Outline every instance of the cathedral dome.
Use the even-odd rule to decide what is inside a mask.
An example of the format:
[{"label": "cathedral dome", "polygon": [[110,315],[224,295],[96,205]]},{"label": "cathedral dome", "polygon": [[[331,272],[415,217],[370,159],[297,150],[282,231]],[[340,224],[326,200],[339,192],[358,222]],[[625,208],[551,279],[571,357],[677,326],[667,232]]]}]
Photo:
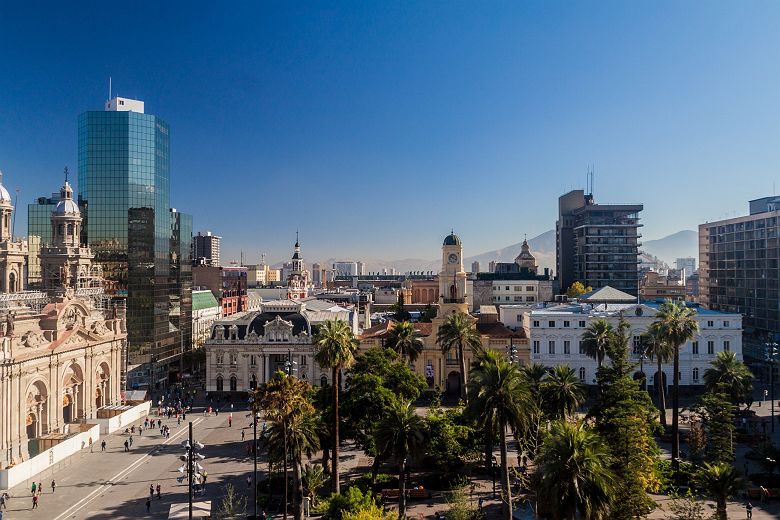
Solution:
[{"label": "cathedral dome", "polygon": [[10,195],[6,188],[2,185],[2,172],[0,172],[0,204],[11,204],[12,200]]},{"label": "cathedral dome", "polygon": [[77,204],[73,201],[73,191],[67,180],[60,190],[60,201],[56,206],[52,213],[55,216],[80,216],[80,211]]},{"label": "cathedral dome", "polygon": [[462,245],[461,240],[458,236],[454,234],[454,231],[446,237],[445,238],[443,244],[445,246],[451,246],[455,245],[459,246]]}]

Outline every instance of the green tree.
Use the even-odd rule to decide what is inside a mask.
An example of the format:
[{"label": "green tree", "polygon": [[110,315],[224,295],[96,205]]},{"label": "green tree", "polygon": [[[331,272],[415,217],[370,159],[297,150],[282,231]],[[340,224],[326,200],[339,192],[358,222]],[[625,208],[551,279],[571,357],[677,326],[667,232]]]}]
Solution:
[{"label": "green tree", "polygon": [[[288,376],[282,372],[277,372],[270,380],[260,386],[256,392],[255,399],[260,409],[264,411],[266,417],[271,423],[268,439],[269,449],[272,459],[282,460],[284,476],[284,518],[287,519],[287,506],[289,502],[288,485],[288,464],[292,459],[294,472],[299,477],[298,470],[301,453],[293,454],[293,450],[314,451],[318,446],[307,449],[304,441],[299,438],[303,435],[312,435],[316,438],[311,419],[314,409],[311,399],[312,391],[309,384],[292,376]],[[294,503],[294,512],[296,520],[302,517],[300,505],[302,500],[299,483],[300,479],[294,476],[296,488],[296,497]]]},{"label": "green tree", "polygon": [[545,411],[550,419],[554,420],[570,418],[585,401],[585,389],[573,369],[566,365],[556,365],[548,374],[541,384],[541,390]]},{"label": "green tree", "polygon": [[477,422],[485,431],[498,434],[501,458],[501,475],[504,519],[512,520],[512,506],[506,436],[507,427],[516,432],[526,432],[530,423],[533,403],[526,381],[517,365],[508,361],[505,357],[493,350],[486,350],[481,353],[478,362],[472,368],[469,385],[472,397],[467,406],[470,414],[476,418]]},{"label": "green tree", "polygon": [[224,494],[221,500],[216,517],[220,519],[230,519],[242,517],[246,512],[247,498],[237,493],[232,483],[227,483],[225,486]]},{"label": "green tree", "polygon": [[481,336],[477,330],[474,319],[464,313],[458,312],[448,316],[437,332],[437,343],[445,354],[456,348],[459,360],[460,376],[460,389],[461,397],[464,401],[468,400],[466,381],[466,371],[464,351],[466,347],[470,348],[475,354],[482,350],[482,345]]},{"label": "green tree", "polygon": [[543,411],[544,405],[542,390],[542,384],[544,380],[549,372],[548,368],[538,363],[534,363],[522,367],[521,372],[531,395],[531,399],[534,405],[532,409],[529,428],[525,435],[516,436],[519,456],[526,452],[532,460],[538,451],[543,441],[546,430],[546,418]]},{"label": "green tree", "polygon": [[753,375],[744,363],[738,360],[735,352],[719,352],[715,359],[711,362],[711,366],[704,371],[705,390],[711,392],[718,392],[727,394],[735,406],[748,402],[752,402],[753,387],[752,383]]},{"label": "green tree", "polygon": [[323,520],[343,520],[346,514],[367,510],[377,505],[377,498],[369,491],[363,492],[356,486],[349,486],[343,494],[332,493],[324,502],[324,509]]},{"label": "green tree", "polygon": [[410,321],[411,319],[411,314],[406,310],[403,295],[403,288],[398,293],[398,297],[396,303],[392,305],[390,310],[393,312],[393,320],[397,322]]},{"label": "green tree", "polygon": [[605,320],[597,320],[589,325],[583,334],[582,339],[582,344],[585,354],[597,361],[598,368],[602,367],[603,361],[606,354],[607,347],[612,338],[614,330],[612,326]]},{"label": "green tree", "polygon": [[399,484],[400,488],[399,501],[399,518],[405,518],[406,510],[406,481],[405,477],[408,459],[421,453],[424,446],[426,432],[424,423],[421,417],[417,415],[414,408],[410,402],[406,402],[396,399],[377,426],[375,433],[377,446],[380,452],[393,456],[399,462]]},{"label": "green tree", "polygon": [[332,487],[333,493],[339,493],[340,489],[339,460],[339,422],[339,398],[341,383],[340,378],[342,369],[349,368],[354,361],[354,357],[359,345],[348,322],[337,320],[328,320],[323,323],[313,340],[316,352],[315,361],[322,367],[330,368],[332,373],[332,405],[333,411],[332,434],[332,460],[331,467]]},{"label": "green tree", "polygon": [[646,332],[641,335],[642,346],[647,354],[655,359],[657,366],[658,381],[653,383],[656,387],[661,424],[665,427],[667,426],[666,409],[666,390],[664,382],[663,364],[668,362],[673,358],[674,350],[672,346],[662,339],[659,327],[657,323],[652,323]]},{"label": "green tree", "polygon": [[420,322],[429,323],[437,316],[437,310],[428,302],[421,312]]},{"label": "green tree", "polygon": [[301,473],[301,477],[304,493],[311,500],[312,507],[316,507],[317,503],[317,492],[326,484],[329,479],[322,466],[317,464],[306,464]]},{"label": "green tree", "polygon": [[545,441],[536,460],[536,472],[534,476],[537,497],[546,501],[554,520],[573,520],[579,516],[586,520],[600,520],[609,518],[610,507],[617,483],[611,468],[611,460],[607,445],[596,432],[587,428],[583,422],[571,423],[563,421],[556,421],[551,424],[550,434]]},{"label": "green tree", "polygon": [[667,520],[707,520],[708,516],[705,511],[704,505],[688,490],[686,494],[681,496],[673,493],[669,495],[671,499],[668,506],[672,516],[667,516]]},{"label": "green tree", "polygon": [[342,520],[393,520],[394,516],[390,513],[385,513],[382,507],[375,503],[370,505],[362,507],[358,510],[353,512],[344,512],[342,516]]},{"label": "green tree", "polygon": [[700,418],[706,435],[706,459],[710,462],[716,464],[733,464],[734,458],[734,410],[735,406],[726,394],[720,393],[704,392],[690,410]]},{"label": "green tree", "polygon": [[718,464],[711,464],[705,463],[702,469],[697,473],[696,478],[697,483],[707,496],[716,501],[716,512],[718,520],[728,520],[727,506],[727,502],[729,498],[735,495],[742,486],[742,481],[737,470],[733,465],[724,463]]},{"label": "green tree", "polygon": [[593,290],[591,286],[586,286],[580,281],[575,281],[566,291],[566,296],[573,299]]},{"label": "green tree", "polygon": [[407,363],[402,360],[396,352],[388,348],[371,348],[356,357],[353,365],[345,374],[345,386],[341,406],[345,435],[353,439],[367,455],[375,459],[371,477],[375,478],[383,459],[376,447],[374,433],[376,426],[396,398],[411,401],[416,400],[427,386],[423,377],[411,371]]},{"label": "green tree", "polygon": [[389,333],[386,347],[393,349],[403,357],[408,358],[409,362],[414,362],[422,351],[424,346],[419,334],[415,329],[413,324],[407,320],[400,322],[395,322]]},{"label": "green tree", "polygon": [[672,458],[677,466],[680,455],[679,422],[679,406],[680,350],[684,344],[695,338],[699,328],[695,317],[696,311],[686,306],[684,302],[667,300],[661,304],[653,326],[657,328],[661,340],[665,342],[673,348],[673,352],[672,423]]},{"label": "green tree", "polygon": [[653,436],[657,418],[657,412],[648,394],[641,389],[640,382],[633,379],[632,374],[636,366],[628,361],[629,332],[627,323],[621,319],[620,325],[612,332],[607,348],[610,363],[599,371],[597,377],[600,390],[596,404],[591,409],[589,415],[595,419],[597,431],[610,447],[612,455],[612,470],[621,484],[615,490],[614,500],[621,505],[610,514],[613,519],[626,519],[643,518],[653,509],[654,503],[645,492],[657,490],[660,484],[656,476],[655,463],[659,451]]},{"label": "green tree", "polygon": [[454,475],[457,468],[467,461],[476,459],[480,453],[479,443],[482,438],[482,433],[467,417],[462,406],[457,406],[445,409],[440,406],[440,398],[438,394],[433,400],[424,419],[428,433],[428,439],[426,449],[426,460],[435,471],[443,475]]}]

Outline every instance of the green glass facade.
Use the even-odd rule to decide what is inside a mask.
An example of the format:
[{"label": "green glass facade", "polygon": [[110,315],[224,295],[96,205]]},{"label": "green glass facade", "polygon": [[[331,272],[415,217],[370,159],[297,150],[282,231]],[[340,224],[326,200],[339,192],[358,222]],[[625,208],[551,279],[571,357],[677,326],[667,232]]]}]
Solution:
[{"label": "green glass facade", "polygon": [[28,239],[29,249],[28,272],[28,287],[32,290],[42,290],[42,277],[40,257],[39,258],[41,246],[51,243],[52,234],[51,229],[51,214],[59,199],[40,197],[35,204],[28,204]]},{"label": "green glass facade", "polygon": [[[85,238],[108,281],[106,288],[118,297],[127,297],[128,350],[127,354],[128,386],[160,385],[175,377],[182,350],[189,348],[192,334],[182,334],[181,315],[191,315],[191,284],[174,264],[173,258],[179,259],[181,255],[174,250],[184,243],[191,248],[191,218],[170,210],[170,129],[167,123],[155,115],[121,111],[89,111],[80,115],[78,123],[79,201],[84,219]],[[189,228],[180,224],[183,219],[189,222]],[[173,240],[174,226],[178,236]]]}]

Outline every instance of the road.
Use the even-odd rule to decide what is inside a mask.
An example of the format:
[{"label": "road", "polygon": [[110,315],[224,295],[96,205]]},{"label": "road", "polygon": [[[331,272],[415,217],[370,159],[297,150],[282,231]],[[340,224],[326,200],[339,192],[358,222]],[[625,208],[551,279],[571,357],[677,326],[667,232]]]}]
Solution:
[{"label": "road", "polygon": [[[187,502],[187,482],[179,483],[175,479],[182,475],[177,469],[183,464],[178,457],[184,453],[180,443],[188,438],[187,422],[177,426],[176,419],[162,420],[171,427],[171,437],[165,440],[158,429],[146,430],[142,436],[133,435],[133,446],[131,452],[125,452],[123,445],[128,436],[122,433],[105,437],[108,445],[106,452],[101,452],[98,442],[91,451],[87,448],[64,463],[40,474],[35,478],[43,484],[44,490],[37,510],[32,510],[31,486],[32,480],[9,490],[11,497],[3,520],[41,519],[60,520],[82,519],[167,518],[171,503]],[[252,462],[240,437],[243,426],[248,439],[252,436],[244,410],[234,412],[233,427],[228,427],[228,413],[206,417],[201,413],[187,416],[193,423],[193,437],[206,446],[200,452],[207,457],[201,463],[209,474],[205,494],[197,500],[211,500],[213,511],[219,505],[226,483],[231,482],[241,494],[246,494],[246,478],[252,472]],[[145,504],[150,485],[161,484],[162,498],[152,500],[151,514],[147,516]],[[56,482],[56,491],[52,492],[50,485],[53,478]]]}]

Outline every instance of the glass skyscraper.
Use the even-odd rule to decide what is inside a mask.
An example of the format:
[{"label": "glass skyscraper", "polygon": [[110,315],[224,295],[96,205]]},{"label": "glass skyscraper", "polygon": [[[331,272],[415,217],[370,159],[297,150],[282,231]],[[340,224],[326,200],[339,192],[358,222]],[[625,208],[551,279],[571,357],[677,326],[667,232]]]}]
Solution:
[{"label": "glass skyscraper", "polygon": [[41,197],[33,204],[28,204],[28,244],[29,248],[28,271],[28,285],[31,290],[42,290],[42,275],[40,257],[40,250],[42,246],[51,243],[52,233],[51,214],[59,201],[59,194],[52,194],[52,197]]},{"label": "glass skyscraper", "polygon": [[177,377],[181,352],[191,346],[191,323],[182,324],[182,317],[191,316],[191,273],[180,268],[183,250],[188,252],[183,257],[189,260],[191,244],[191,217],[170,209],[170,129],[168,123],[154,115],[144,113],[144,102],[116,97],[106,103],[106,111],[88,111],[78,117],[78,199],[83,211],[86,240],[102,267],[108,291],[127,300],[128,351],[126,367],[128,387],[163,386]]}]

